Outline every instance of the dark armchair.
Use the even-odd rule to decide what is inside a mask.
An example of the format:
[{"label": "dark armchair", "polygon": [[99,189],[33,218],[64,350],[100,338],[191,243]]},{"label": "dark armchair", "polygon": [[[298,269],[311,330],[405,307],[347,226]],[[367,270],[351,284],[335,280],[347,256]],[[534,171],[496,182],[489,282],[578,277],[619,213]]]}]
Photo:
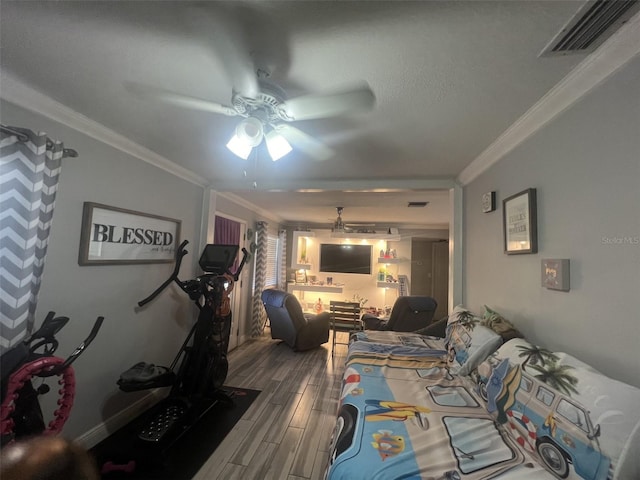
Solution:
[{"label": "dark armchair", "polygon": [[400,296],[395,302],[388,320],[381,319],[371,315],[365,314],[362,319],[364,323],[364,328],[371,330],[390,330],[402,332],[412,332],[427,326],[432,322],[437,306],[436,300],[431,297],[425,296]]},{"label": "dark armchair", "polygon": [[280,339],[296,351],[302,351],[317,347],[327,342],[329,338],[329,326],[330,314],[326,312],[316,315],[303,313],[300,303],[294,295],[286,292],[274,289],[263,290],[261,297],[270,322],[272,339]]}]

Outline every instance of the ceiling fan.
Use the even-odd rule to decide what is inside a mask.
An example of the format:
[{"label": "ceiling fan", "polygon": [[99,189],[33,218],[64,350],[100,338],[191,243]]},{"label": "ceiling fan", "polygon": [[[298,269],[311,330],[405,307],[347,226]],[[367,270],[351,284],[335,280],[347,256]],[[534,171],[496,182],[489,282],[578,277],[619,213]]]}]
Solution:
[{"label": "ceiling fan", "polygon": [[370,109],[375,105],[375,96],[370,87],[365,83],[335,91],[300,96],[289,99],[283,89],[268,79],[270,75],[269,69],[256,64],[251,57],[251,51],[239,21],[223,11],[215,14],[202,10],[192,11],[188,17],[191,25],[206,34],[207,41],[215,47],[221,58],[233,86],[230,105],[194,97],[147,85],[129,82],[125,85],[128,90],[144,98],[157,100],[177,106],[230,116],[244,118],[237,124],[234,134],[225,146],[240,158],[247,159],[252,150],[264,141],[273,162],[287,154],[294,148],[318,160],[325,160],[334,155],[330,147],[290,124],[297,121],[327,118]]},{"label": "ceiling fan", "polygon": [[373,223],[345,223],[342,218],[341,214],[342,215],[344,208],[340,206],[341,207],[335,207],[338,215],[333,224],[332,229],[332,233],[377,233],[374,229],[376,225]]}]

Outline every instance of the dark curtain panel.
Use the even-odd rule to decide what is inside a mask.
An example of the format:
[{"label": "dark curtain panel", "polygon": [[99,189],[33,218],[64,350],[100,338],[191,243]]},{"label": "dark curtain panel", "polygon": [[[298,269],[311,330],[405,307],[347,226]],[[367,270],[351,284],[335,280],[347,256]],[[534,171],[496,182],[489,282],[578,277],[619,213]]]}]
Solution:
[{"label": "dark curtain panel", "polygon": [[[215,216],[214,237],[214,244],[236,245],[240,245],[240,235],[241,223],[219,216]],[[238,265],[238,258],[236,258],[232,267],[230,271],[235,272]]]}]

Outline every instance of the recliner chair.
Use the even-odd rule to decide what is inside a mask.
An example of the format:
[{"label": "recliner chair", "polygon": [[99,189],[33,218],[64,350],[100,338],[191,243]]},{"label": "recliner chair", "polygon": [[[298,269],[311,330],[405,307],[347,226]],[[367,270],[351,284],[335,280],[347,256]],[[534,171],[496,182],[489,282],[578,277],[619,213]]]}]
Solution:
[{"label": "recliner chair", "polygon": [[280,339],[296,351],[308,350],[319,346],[329,341],[329,329],[330,313],[324,312],[316,315],[303,313],[300,303],[294,295],[277,289],[267,289],[262,292],[261,298],[270,322],[272,339]]},{"label": "recliner chair", "polygon": [[388,320],[381,319],[372,315],[365,314],[362,319],[363,320],[365,329],[374,330],[391,330],[401,332],[411,332],[425,327],[431,323],[437,307],[437,301],[431,297],[414,295],[416,296],[399,296],[395,302]]}]

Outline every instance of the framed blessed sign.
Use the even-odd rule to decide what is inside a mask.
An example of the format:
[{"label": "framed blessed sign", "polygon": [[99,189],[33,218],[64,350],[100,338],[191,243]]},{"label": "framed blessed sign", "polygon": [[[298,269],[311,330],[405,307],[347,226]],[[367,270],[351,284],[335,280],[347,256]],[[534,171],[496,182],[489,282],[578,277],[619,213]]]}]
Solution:
[{"label": "framed blessed sign", "polygon": [[507,198],[503,200],[503,215],[504,249],[506,254],[522,254],[537,253],[537,223],[536,200],[536,189],[530,188]]},{"label": "framed blessed sign", "polygon": [[85,201],[83,208],[83,215],[78,263],[84,265],[140,264],[149,263],[169,263],[174,261],[176,249],[179,244],[181,221],[178,220]]}]

